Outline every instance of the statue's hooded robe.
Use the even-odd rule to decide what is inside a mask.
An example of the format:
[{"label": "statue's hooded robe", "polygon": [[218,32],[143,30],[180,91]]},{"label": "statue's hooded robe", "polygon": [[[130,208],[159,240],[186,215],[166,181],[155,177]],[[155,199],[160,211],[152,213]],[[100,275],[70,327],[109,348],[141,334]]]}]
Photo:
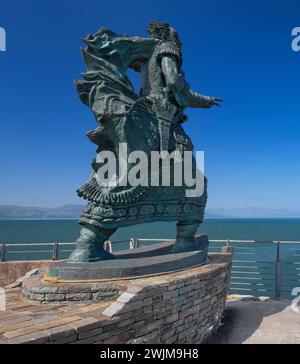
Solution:
[{"label": "statue's hooded robe", "polygon": [[[118,160],[120,143],[127,143],[128,153],[135,151],[143,151],[150,157],[151,151],[160,151],[160,145],[159,119],[151,97],[140,97],[135,91],[127,75],[128,68],[135,68],[153,54],[155,48],[159,41],[151,38],[120,36],[106,29],[102,29],[97,33],[83,39],[87,45],[82,51],[87,68],[87,72],[82,75],[84,80],[76,81],[77,90],[82,101],[92,109],[99,127],[87,134],[91,141],[98,145],[97,156],[102,151],[112,151]],[[110,186],[105,182],[100,180],[97,172],[103,165],[96,157],[92,164],[93,171],[86,184],[78,190],[78,195],[89,201],[81,216],[80,224],[92,224],[99,227],[114,228],[152,221],[198,221],[202,223],[207,196],[205,179],[202,195],[196,197],[186,197],[187,186],[173,186],[149,186],[142,185],[132,186]],[[169,137],[169,152],[176,150],[180,151],[193,150],[193,146],[189,138],[185,133],[179,121],[183,111],[179,108],[171,123]],[[193,173],[195,176],[196,164],[193,158]],[[127,173],[134,165],[128,163]],[[175,163],[171,163],[171,170]],[[149,162],[149,174],[151,164]]]}]

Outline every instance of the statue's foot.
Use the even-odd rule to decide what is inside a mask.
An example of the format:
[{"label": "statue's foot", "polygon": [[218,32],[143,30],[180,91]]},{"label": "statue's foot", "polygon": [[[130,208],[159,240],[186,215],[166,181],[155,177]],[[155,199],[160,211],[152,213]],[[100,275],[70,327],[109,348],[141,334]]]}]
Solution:
[{"label": "statue's foot", "polygon": [[111,260],[116,259],[114,255],[111,253],[105,250],[101,247],[92,247],[92,249],[79,247],[75,249],[75,250],[71,255],[68,260],[68,262],[74,262],[78,263],[85,262],[94,262],[106,260]]},{"label": "statue's foot", "polygon": [[176,238],[176,241],[171,251],[173,253],[178,253],[192,251],[202,251],[206,254],[207,254],[209,242],[206,235],[205,235],[195,238]]},{"label": "statue's foot", "polygon": [[113,230],[106,230],[97,228],[91,225],[86,225],[80,230],[80,235],[76,242],[76,248],[73,253],[69,256],[68,262],[84,263],[85,262],[95,262],[105,260],[110,260],[115,259],[114,255],[104,249],[104,244],[108,237],[112,234]]},{"label": "statue's foot", "polygon": [[180,253],[184,252],[201,250],[199,246],[199,244],[195,239],[181,238],[177,238],[175,243],[171,251],[173,253]]}]

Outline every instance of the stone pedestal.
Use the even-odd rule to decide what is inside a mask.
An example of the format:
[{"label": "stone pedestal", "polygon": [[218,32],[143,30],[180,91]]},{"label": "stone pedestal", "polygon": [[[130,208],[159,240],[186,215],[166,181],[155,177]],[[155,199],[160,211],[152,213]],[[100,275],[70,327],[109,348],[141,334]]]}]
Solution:
[{"label": "stone pedestal", "polygon": [[[200,266],[156,276],[137,279],[98,283],[73,283],[72,287],[68,284],[62,283],[44,284],[44,288],[36,293],[36,302],[41,302],[55,296],[50,296],[49,287],[52,287],[55,293],[59,293],[62,300],[59,305],[47,304],[47,310],[51,310],[52,314],[48,322],[44,322],[42,332],[40,324],[30,326],[23,337],[19,333],[16,342],[68,343],[100,343],[104,344],[113,343],[201,343],[207,341],[210,336],[219,326],[229,289],[232,254],[225,252],[209,254],[207,264]],[[23,286],[23,295],[34,300],[34,296],[28,296],[28,292],[34,293],[32,289],[35,285],[31,278]],[[92,293],[98,295],[82,301],[80,305],[68,302],[75,297],[87,298],[86,294],[88,285]],[[59,336],[57,332],[57,324],[57,315],[63,324],[59,329]],[[45,305],[33,305],[35,311]],[[31,309],[30,304],[25,306],[28,313]],[[93,303],[101,297],[104,302]],[[46,308],[41,308],[44,313]]]},{"label": "stone pedestal", "polygon": [[80,262],[61,261],[55,263],[50,266],[48,273],[49,278],[55,278],[66,281],[79,280],[110,280],[136,278],[161,274],[200,265],[206,263],[209,240],[206,234],[195,236],[195,244],[196,250],[177,253],[171,253],[175,243],[175,240],[128,250],[116,252],[114,255],[115,259],[84,263]]}]

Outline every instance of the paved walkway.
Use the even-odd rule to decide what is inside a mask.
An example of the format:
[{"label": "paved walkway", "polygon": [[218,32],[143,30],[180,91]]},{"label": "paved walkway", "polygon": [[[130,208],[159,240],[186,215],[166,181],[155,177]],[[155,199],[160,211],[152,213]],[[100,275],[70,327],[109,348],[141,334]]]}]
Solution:
[{"label": "paved walkway", "polygon": [[85,303],[61,304],[50,305],[34,304],[23,299],[20,287],[6,290],[7,298],[7,310],[0,313],[0,344],[13,343],[11,344],[26,343],[45,343],[48,336],[50,341],[55,341],[57,343],[68,343],[72,336],[69,336],[70,332],[80,327],[92,325],[96,320],[103,320],[108,318],[102,315],[103,310],[111,304],[109,302],[90,304]]},{"label": "paved walkway", "polygon": [[255,300],[243,301],[235,301],[227,302],[223,323],[211,343],[230,344],[300,344],[300,313],[295,312],[291,306],[291,302],[286,300],[276,300],[270,299],[264,302]]}]

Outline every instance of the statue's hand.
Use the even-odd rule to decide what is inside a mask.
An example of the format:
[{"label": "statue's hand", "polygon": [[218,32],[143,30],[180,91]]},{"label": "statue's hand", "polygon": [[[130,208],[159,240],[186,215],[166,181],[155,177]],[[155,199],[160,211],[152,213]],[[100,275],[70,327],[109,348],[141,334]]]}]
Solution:
[{"label": "statue's hand", "polygon": [[224,101],[220,98],[216,97],[215,97],[211,97],[211,103],[212,107],[214,105],[219,107],[222,105],[219,103]]}]

